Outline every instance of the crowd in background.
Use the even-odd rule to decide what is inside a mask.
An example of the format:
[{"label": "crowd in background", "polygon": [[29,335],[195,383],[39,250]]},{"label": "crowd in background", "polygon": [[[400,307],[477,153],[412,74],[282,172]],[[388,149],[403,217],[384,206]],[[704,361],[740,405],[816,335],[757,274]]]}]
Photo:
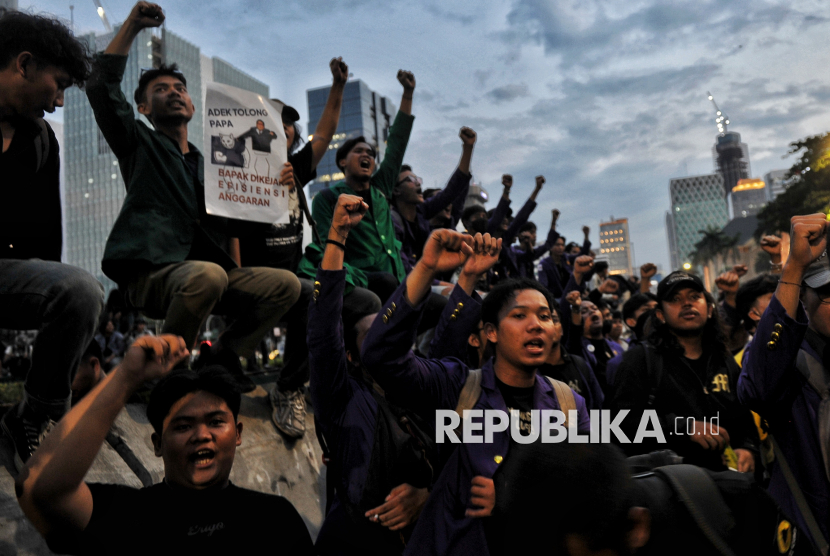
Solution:
[{"label": "crowd in background", "polygon": [[[556,228],[568,215],[553,209],[550,229],[539,231],[532,219],[540,195],[565,200],[567,189],[549,192],[539,175],[530,196],[513,212],[513,177],[505,173],[497,207],[466,206],[478,134],[467,126],[459,129],[460,157],[444,188],[425,190],[416,169],[404,163],[414,120],[415,75],[399,70],[402,97],[380,163],[371,137],[349,137],[335,152],[344,177],[306,202],[303,193],[337,130],[348,67],[341,58],[331,59],[332,89],[311,140],[303,142],[295,108],[281,110],[288,159],[278,177],[299,217],[286,224],[261,224],[212,216],[204,206],[203,155],[188,138],[188,123],[195,113],[185,74],[168,64],[143,71],[131,105],[120,87],[131,47],[140,30],[161,26],[165,15],[158,5],[140,1],[104,51],[94,55],[55,19],[16,12],[0,15],[0,120],[4,203],[0,209],[0,328],[40,331],[32,339],[20,334],[2,353],[3,368],[25,380],[24,397],[0,422],[14,449],[20,506],[55,550],[81,554],[140,553],[157,548],[217,553],[276,549],[305,554],[495,554],[523,552],[566,554],[827,554],[830,483],[830,422],[827,374],[830,331],[830,272],[825,215],[794,216],[790,231],[770,230],[760,243],[770,257],[770,271],[748,281],[740,264],[718,276],[712,293],[694,272],[676,269],[656,282],[657,266],[643,263],[636,276],[615,275],[592,248],[588,225],[579,241],[568,241]],[[86,272],[61,263],[58,142],[42,114],[62,105],[65,88],[83,85],[101,132],[117,158],[128,192],[105,246],[101,269],[118,284],[119,303],[104,303],[102,286]],[[238,488],[227,479],[243,432],[238,417],[241,395],[254,390],[252,356],[277,325],[286,328],[285,353],[277,382],[269,393],[274,425],[289,439],[309,434],[311,414],[326,463],[326,517],[314,545],[297,511],[283,498]],[[84,478],[119,410],[143,388],[156,456],[164,458],[165,482],[144,489],[85,483]],[[473,409],[514,411],[521,436],[538,434],[537,410],[562,410],[572,434],[616,426],[615,446],[519,443],[506,427],[483,442],[441,443],[435,438],[437,409],[465,416]],[[223,318],[219,336],[198,344],[210,315]],[[310,214],[315,235],[303,250],[303,213]],[[643,422],[666,434],[642,437]]]}]

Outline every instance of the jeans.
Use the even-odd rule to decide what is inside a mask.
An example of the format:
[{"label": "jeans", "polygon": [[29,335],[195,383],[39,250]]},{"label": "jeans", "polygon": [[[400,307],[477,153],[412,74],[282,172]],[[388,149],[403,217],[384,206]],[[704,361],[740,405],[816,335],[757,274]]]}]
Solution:
[{"label": "jeans", "polygon": [[254,267],[238,268],[227,271],[217,264],[203,261],[186,261],[166,266],[140,275],[127,284],[127,298],[132,305],[152,318],[165,318],[163,332],[182,336],[190,349],[195,343],[200,329],[210,314],[220,314],[233,321],[218,340],[221,346],[245,357],[252,355],[258,343],[296,301],[300,294],[300,282],[294,274],[285,270]]},{"label": "jeans", "polygon": [[104,303],[102,286],[94,277],[79,268],[51,261],[0,259],[0,328],[28,330],[39,329],[33,349],[32,364],[25,383],[24,402],[36,413],[58,420],[69,410],[71,396],[70,386],[78,367],[82,354],[93,339]]}]

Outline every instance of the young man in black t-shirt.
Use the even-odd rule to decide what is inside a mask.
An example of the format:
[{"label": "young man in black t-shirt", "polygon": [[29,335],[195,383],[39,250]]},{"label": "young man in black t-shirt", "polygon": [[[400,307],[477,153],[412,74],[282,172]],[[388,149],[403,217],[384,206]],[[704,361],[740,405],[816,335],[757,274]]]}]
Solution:
[{"label": "young man in black t-shirt", "polygon": [[[189,354],[183,339],[176,336],[140,337],[126,353],[122,363],[77,404],[55,427],[26,465],[15,484],[22,509],[55,552],[77,554],[147,554],[151,553],[246,554],[263,553],[314,554],[310,536],[295,508],[283,498],[236,487],[228,482],[237,446],[241,444],[242,425],[237,419],[241,400],[233,376],[220,366],[208,367],[198,372],[189,370],[169,371]],[[164,459],[165,482],[141,489],[119,485],[87,484],[83,480],[115,419],[132,393],[145,381],[158,380],[146,412],[154,431],[152,440],[156,455]]]}]

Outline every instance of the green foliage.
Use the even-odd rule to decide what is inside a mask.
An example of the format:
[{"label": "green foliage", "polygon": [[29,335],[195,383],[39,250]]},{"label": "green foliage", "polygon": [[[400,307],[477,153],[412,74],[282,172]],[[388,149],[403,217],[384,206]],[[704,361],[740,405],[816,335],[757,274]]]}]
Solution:
[{"label": "green foliage", "polygon": [[790,143],[789,155],[800,154],[799,158],[789,171],[788,176],[794,178],[794,183],[788,187],[786,191],[763,209],[758,215],[759,225],[755,232],[756,239],[760,239],[761,235],[790,230],[790,217],[797,215],[804,215],[819,212],[827,213],[830,206],[830,133],[825,133]]},{"label": "green foliage", "polygon": [[700,266],[704,265],[708,262],[716,259],[720,255],[732,252],[734,258],[734,251],[737,246],[739,237],[737,235],[733,237],[727,236],[719,227],[710,225],[704,230],[698,230],[703,237],[695,245],[695,250],[691,255],[692,261],[695,265]]}]

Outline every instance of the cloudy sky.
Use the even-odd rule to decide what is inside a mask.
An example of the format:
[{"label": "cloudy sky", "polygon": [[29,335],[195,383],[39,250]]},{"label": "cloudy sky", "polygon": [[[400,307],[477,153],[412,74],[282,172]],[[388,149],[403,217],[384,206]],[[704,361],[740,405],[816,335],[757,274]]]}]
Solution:
[{"label": "cloudy sky", "polygon": [[[445,182],[461,154],[457,131],[464,124],[480,134],[472,170],[495,199],[500,193],[500,174],[514,174],[514,205],[520,205],[531,191],[534,175],[545,174],[547,181],[532,219],[542,228],[549,226],[551,208],[561,209],[560,231],[575,240],[583,223],[591,226],[595,246],[600,219],[629,217],[637,265],[650,261],[669,267],[664,215],[669,206],[668,179],[713,171],[711,150],[715,137],[714,111],[705,94],[710,91],[749,147],[752,175],[758,178],[769,170],[790,167],[792,159],[783,159],[790,141],[830,130],[830,39],[827,4],[819,1],[716,0],[712,1],[478,0],[474,2],[450,0],[399,1],[333,0],[205,0],[163,4],[169,29],[201,47],[203,54],[221,57],[270,85],[272,94],[295,106],[307,118],[305,90],[330,83],[328,60],[342,55],[356,78],[398,103],[402,91],[394,76],[399,67],[415,72],[417,83],[414,105],[415,126],[406,159],[430,187]],[[104,32],[91,0],[20,0],[20,6],[70,19],[69,2],[74,2],[77,32]],[[124,20],[133,4],[123,0],[102,0],[112,23]]]}]

